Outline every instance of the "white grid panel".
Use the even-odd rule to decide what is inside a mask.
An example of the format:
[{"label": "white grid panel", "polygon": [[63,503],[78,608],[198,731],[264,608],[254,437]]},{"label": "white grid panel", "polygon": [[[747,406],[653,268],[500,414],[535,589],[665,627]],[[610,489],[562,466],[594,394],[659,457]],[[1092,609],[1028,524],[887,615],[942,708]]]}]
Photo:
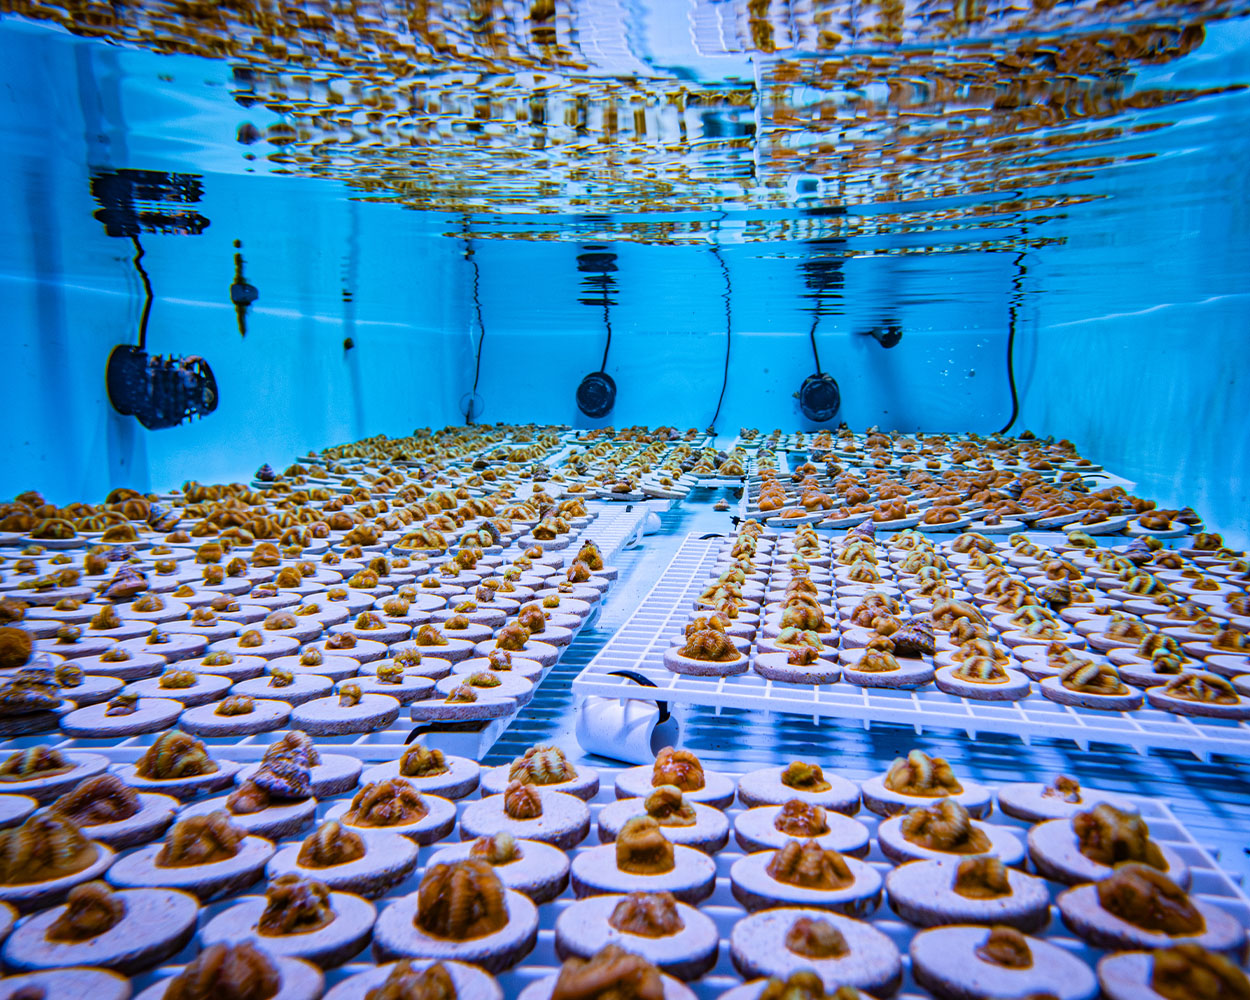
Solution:
[{"label": "white grid panel", "polygon": [[697,480],[694,488],[715,490],[718,489],[741,489],[744,481],[742,477],[732,478],[718,477],[720,478],[705,478]]},{"label": "white grid panel", "polygon": [[[1175,850],[1192,870],[1191,895],[1224,909],[1250,931],[1250,901],[1236,881],[1220,868],[1215,857],[1198,843],[1162,800],[1134,797],[1150,827],[1152,838]],[[732,837],[729,845],[715,854],[717,876],[715,892],[697,908],[716,922],[720,937],[718,964],[698,981],[688,984],[699,1000],[714,1000],[742,981],[729,960],[729,939],[734,925],[747,913],[733,896],[729,875],[732,865],[744,855]],[[573,902],[566,892],[550,909],[540,908],[540,939],[535,951],[523,966],[499,978],[506,995],[514,996],[524,984],[556,969],[535,967],[535,961],[543,961],[554,949],[554,922],[559,913]],[[903,991],[896,999],[929,998],[930,994],[914,985],[910,975],[909,944],[918,929],[896,917],[885,902],[866,919],[898,945],[905,969]],[[1047,928],[1035,935],[1065,948],[1093,967],[1104,952],[1091,947],[1067,930],[1052,905],[1052,918]],[[883,877],[897,866],[884,857],[877,845],[876,833],[880,818],[863,809],[854,816],[870,828],[873,847],[867,859]],[[597,826],[598,810],[615,799],[611,789],[617,772],[600,767],[601,791],[592,804],[592,832]],[[1012,829],[1023,840],[1030,825],[994,812],[986,822]],[[745,810],[736,805],[725,811],[731,822]],[[594,832],[572,855],[595,844]]]},{"label": "white grid panel", "polygon": [[721,56],[742,51],[742,43],[737,33],[737,28],[732,9],[717,0],[690,0],[689,18],[691,39],[697,52],[702,56]]},{"label": "white grid panel", "polygon": [[[1136,798],[1154,840],[1173,848],[1191,869],[1191,894],[1228,912],[1245,927],[1250,928],[1250,902],[1235,880],[1222,870],[1215,856],[1203,847],[1160,799]],[[730,961],[729,939],[735,924],[747,914],[732,894],[730,869],[744,854],[732,838],[730,844],[714,855],[717,870],[714,894],[697,908],[716,922],[719,939],[718,959],[713,969],[689,986],[700,1000],[713,1000],[742,981]],[[568,888],[558,898],[539,907],[539,929],[537,945],[521,964],[498,977],[505,996],[514,998],[532,981],[557,971],[560,963],[555,951],[554,925],[560,914],[576,901]],[[915,987],[910,975],[908,947],[918,929],[897,918],[884,901],[866,920],[896,943],[904,963],[903,993],[897,999],[928,998],[929,994]],[[1067,931],[1052,905],[1050,924],[1036,935],[1067,949],[1093,967],[1103,952],[1090,947]],[[599,844],[595,832],[599,810],[615,800],[613,789],[619,770],[599,767],[600,790],[591,803],[591,835],[569,853],[574,856]],[[455,830],[444,839],[421,850],[422,864],[409,878],[376,902],[380,909],[417,889],[429,859],[439,848],[460,842]],[[896,866],[882,855],[875,839],[879,818],[863,809],[854,817],[866,825],[872,836],[872,851],[865,860],[884,876]],[[161,969],[134,977],[136,993],[191,959],[199,946],[193,942]],[[374,967],[366,951],[349,963],[326,972],[327,986]],[[263,883],[258,882],[245,894],[233,894],[226,899],[204,905],[200,915],[200,927],[245,896],[261,892]],[[1010,828],[1023,839],[1028,825],[994,812],[986,821]],[[350,798],[351,792],[318,802],[318,823],[335,803]],[[458,815],[481,795],[479,791],[456,803]],[[745,810],[736,805],[725,811],[731,822]],[[303,837],[303,832],[282,842],[292,843]],[[1053,892],[1063,888],[1050,882]],[[735,780],[738,773],[724,772]]]},{"label": "white grid panel", "polygon": [[701,540],[689,535],[646,597],[573,683],[577,693],[604,693],[582,691],[582,684],[598,682],[601,676],[610,686],[640,691],[626,679],[606,676],[608,671],[624,669],[637,670],[659,684],[674,676],[663,666],[662,657],[671,637],[684,627],[696,595],[704,588],[706,579],[717,560],[719,546],[723,538]]},{"label": "white grid panel", "polygon": [[[699,677],[673,674],[663,665],[663,654],[688,619],[696,596],[705,588],[723,539],[688,536],[646,599],[572,684],[576,694],[666,701],[713,707],[796,714],[818,721],[846,720],[869,728],[873,722],[912,725],[918,735],[928,729],[961,730],[974,739],[979,732],[1020,736],[1026,745],[1034,738],[1070,739],[1083,749],[1096,742],[1129,747],[1141,752],[1154,748],[1188,751],[1205,760],[1214,753],[1250,759],[1250,724],[1221,720],[1200,720],[1146,708],[1129,713],[1086,710],[1058,704],[1036,695],[1014,703],[983,702],[949,695],[935,689],[915,691],[861,688],[843,681],[832,685],[797,685],[769,681],[752,671],[729,678]],[[642,687],[611,672],[632,670],[656,684],[656,689]]]},{"label": "white grid panel", "polygon": [[[640,536],[648,511],[642,504],[627,512],[625,506],[591,502],[586,507],[594,518],[561,553],[566,564],[570,563],[584,540],[594,540],[599,546],[606,565],[618,556],[621,550]],[[404,707],[396,721],[386,728],[363,734],[318,738],[318,744],[333,752],[348,754],[368,763],[395,760],[403,751],[406,739],[416,726]],[[142,755],[159,734],[147,734],[123,738],[94,739],[66,737],[58,732],[26,736],[0,741],[0,752],[38,744],[52,745],[63,750],[82,750],[100,754],[115,762],[132,762]],[[505,717],[446,734],[432,733],[423,740],[448,752],[477,758],[484,755],[525,706],[517,706]],[[286,729],[242,737],[204,739],[213,755],[238,762],[258,761],[269,744],[282,736]],[[506,555],[519,555],[524,546],[518,540],[505,548]],[[550,671],[549,667],[535,683],[536,689]],[[560,649],[561,659],[568,646]]]},{"label": "white grid panel", "polygon": [[[612,565],[623,550],[640,541],[649,509],[645,503],[626,504],[607,502],[591,502],[586,505],[588,511],[597,515],[584,531],[579,541],[592,540],[598,545],[605,565]],[[577,549],[569,548],[574,555]]]},{"label": "white grid panel", "polygon": [[[790,452],[782,450],[777,450],[773,452],[777,462],[776,469],[776,476],[781,477],[788,476],[792,470],[790,466]],[[757,484],[760,477],[759,457],[762,449],[757,448],[752,454],[749,470],[749,479]]]}]

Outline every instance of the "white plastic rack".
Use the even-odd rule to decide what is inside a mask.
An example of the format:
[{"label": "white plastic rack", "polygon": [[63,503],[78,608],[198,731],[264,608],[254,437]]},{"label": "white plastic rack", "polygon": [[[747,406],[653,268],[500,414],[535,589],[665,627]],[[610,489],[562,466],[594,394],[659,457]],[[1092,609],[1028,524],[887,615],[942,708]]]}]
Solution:
[{"label": "white plastic rack", "polygon": [[[1239,886],[1161,800],[1138,798],[1139,811],[1149,824],[1152,838],[1175,851],[1191,869],[1191,895],[1226,911],[1244,926],[1250,929],[1250,901]],[[732,894],[730,869],[744,855],[734,840],[714,855],[717,871],[714,894],[697,907],[717,924],[719,946],[716,964],[708,973],[689,985],[699,1000],[714,1000],[743,981],[731,963],[729,941],[734,925],[748,914]],[[560,915],[576,901],[571,889],[566,889],[558,898],[539,907],[539,932],[535,949],[517,966],[498,977],[505,996],[516,997],[529,982],[557,971],[560,964],[555,948],[555,924]],[[885,901],[866,919],[895,943],[903,958],[904,976],[902,990],[895,1000],[928,1000],[929,994],[916,987],[911,976],[907,949],[918,929],[897,918]],[[1093,967],[1103,953],[1070,934],[1052,907],[1052,921],[1036,935],[1065,948]],[[591,803],[591,835],[569,853],[573,856],[598,845],[597,822],[599,809],[615,800],[613,789],[618,770],[600,768],[600,791]],[[459,830],[421,851],[423,863],[410,877],[375,903],[380,910],[417,889],[429,858],[440,848],[459,842]],[[161,969],[142,974],[133,980],[136,992],[176,970],[194,956],[199,946],[193,941]],[[869,827],[873,847],[866,860],[884,876],[895,867],[880,851],[875,837],[879,818],[863,809],[854,817]],[[206,905],[200,913],[200,926],[238,902],[264,890],[260,881],[249,890]],[[354,960],[326,973],[327,986],[373,967],[367,951]],[[995,812],[986,821],[1011,828],[1022,838],[1028,826]],[[350,798],[351,792],[318,802],[317,823],[334,804]],[[481,794],[476,792],[457,803],[458,815]],[[731,822],[744,810],[736,805],[725,811]],[[211,753],[226,756],[230,749],[212,746]],[[338,751],[342,748],[326,744],[323,749]],[[305,834],[282,841],[291,844]]]},{"label": "white plastic rack", "polygon": [[[642,503],[627,511],[624,505],[590,502],[588,507],[595,516],[568,549],[570,557],[585,540],[593,540],[598,544],[606,565],[613,563],[621,551],[639,540],[649,511]],[[318,743],[332,752],[348,754],[368,763],[395,760],[403,751],[406,740],[416,726],[402,710],[399,719],[384,729],[364,734],[319,738]],[[159,734],[149,734],[119,739],[91,739],[69,738],[53,733],[21,737],[3,742],[4,749],[47,743],[63,750],[77,750],[98,753],[117,763],[133,762],[142,755]],[[505,717],[475,726],[453,727],[427,734],[422,741],[451,753],[477,758],[484,754],[516,717],[518,708]],[[258,761],[270,743],[282,736],[283,730],[275,732],[212,741],[215,750],[224,758],[238,762]],[[593,623],[593,616],[582,628]]]},{"label": "white plastic rack", "polygon": [[587,540],[593,540],[598,546],[606,566],[614,563],[622,551],[636,544],[641,540],[650,508],[644,503],[629,505],[605,502],[589,502],[586,507],[597,515],[582,533],[578,545]]},{"label": "white plastic rack", "polygon": [[[1250,930],[1250,899],[1161,801],[1143,798],[1139,800],[1142,815],[1148,820],[1153,838],[1175,850],[1190,866],[1192,878],[1192,895],[1224,909]],[[731,964],[729,939],[734,925],[747,914],[732,894],[729,873],[732,865],[744,855],[732,839],[729,846],[716,853],[717,875],[715,894],[698,908],[715,921],[720,937],[717,964],[710,972],[689,985],[699,1000],[714,1000],[743,981]],[[550,904],[540,907],[539,939],[535,949],[521,965],[499,977],[506,996],[515,996],[531,981],[558,970],[559,960],[555,953],[554,928],[557,917],[575,901],[568,891]],[[918,929],[897,918],[884,902],[868,921],[894,941],[903,956],[905,972],[903,990],[895,1000],[927,1000],[929,994],[913,985],[907,948]],[[1072,935],[1055,915],[1048,927],[1037,935],[1072,952],[1094,967],[1102,953]],[[572,854],[597,845],[596,830],[598,809],[614,800],[615,772],[600,768],[601,791],[591,804],[593,833]],[[862,809],[855,817],[871,829],[874,847],[867,859],[883,876],[895,867],[875,847],[878,817]],[[989,822],[1010,826],[1022,836],[1028,827],[996,812]],[[743,809],[734,806],[726,811],[731,823]],[[343,972],[364,971],[368,966],[345,966]]]},{"label": "white plastic rack", "polygon": [[[845,682],[829,685],[798,685],[769,681],[753,672],[726,678],[675,675],[664,666],[663,653],[688,620],[696,596],[705,588],[723,539],[688,536],[645,599],[572,684],[575,694],[661,701],[711,707],[810,716],[814,722],[840,720],[870,728],[873,723],[913,726],[918,735],[927,730],[957,730],[974,739],[980,732],[1016,735],[1027,745],[1034,739],[1068,739],[1084,750],[1093,742],[1129,747],[1142,753],[1154,748],[1191,752],[1204,761],[1214,754],[1250,759],[1250,723],[1194,718],[1148,709],[1119,713],[1064,706],[1036,696],[1014,704],[985,702],[951,696],[935,689],[915,691],[861,688]],[[612,672],[630,670],[650,680],[656,687],[644,687]]]}]

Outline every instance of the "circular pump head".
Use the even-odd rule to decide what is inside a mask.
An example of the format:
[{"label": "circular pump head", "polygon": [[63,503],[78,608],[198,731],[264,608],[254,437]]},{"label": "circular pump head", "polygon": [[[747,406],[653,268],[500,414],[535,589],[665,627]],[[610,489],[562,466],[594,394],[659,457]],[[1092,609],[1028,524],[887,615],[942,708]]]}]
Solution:
[{"label": "circular pump head", "polygon": [[599,371],[587,375],[579,385],[576,394],[577,407],[585,415],[593,419],[599,419],[609,414],[615,405],[616,391],[615,381],[605,372]]},{"label": "circular pump head", "polygon": [[797,395],[800,409],[804,416],[813,422],[822,423],[833,419],[840,406],[840,392],[837,382],[828,374],[818,373],[809,376],[804,380]]},{"label": "circular pump head", "polygon": [[[475,392],[470,392],[461,397],[459,404],[459,409],[462,415],[466,417],[467,422],[471,423],[483,413],[485,408],[483,398]],[[354,343],[349,346],[345,341],[344,348],[354,347]]]},{"label": "circular pump head", "polygon": [[887,349],[895,347],[902,340],[903,334],[902,328],[896,324],[889,325],[872,329],[868,335],[877,340],[881,347]]},{"label": "circular pump head", "polygon": [[215,377],[207,361],[199,356],[151,356],[138,346],[122,344],[113,347],[106,364],[106,389],[111,404],[119,414],[135,416],[144,428],[151,430],[171,428],[195,417],[203,418],[218,407],[218,391]]}]

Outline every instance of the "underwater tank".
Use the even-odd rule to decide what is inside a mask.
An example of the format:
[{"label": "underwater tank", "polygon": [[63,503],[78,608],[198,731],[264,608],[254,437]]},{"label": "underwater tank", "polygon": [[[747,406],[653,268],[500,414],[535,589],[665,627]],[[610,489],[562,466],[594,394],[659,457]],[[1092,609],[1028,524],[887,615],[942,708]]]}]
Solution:
[{"label": "underwater tank", "polygon": [[0,491],[0,997],[339,1000],[520,997],[524,1000],[948,1000],[1215,1000],[1248,996],[1250,760],[1250,391],[1244,364],[1250,327],[1250,8],[1239,2],[1036,0],[237,0],[0,0],[0,219],[8,439]]}]

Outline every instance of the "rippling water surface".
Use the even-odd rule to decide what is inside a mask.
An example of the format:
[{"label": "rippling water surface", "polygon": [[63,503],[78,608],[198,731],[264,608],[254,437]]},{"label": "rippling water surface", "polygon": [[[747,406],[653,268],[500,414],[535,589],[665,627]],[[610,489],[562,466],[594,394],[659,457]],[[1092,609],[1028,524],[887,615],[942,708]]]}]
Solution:
[{"label": "rippling water surface", "polygon": [[[1171,506],[1191,504],[1246,538],[1249,388],[1239,360],[1250,337],[1250,90],[1250,0],[470,0],[0,0],[0,281],[15,349],[7,401],[14,415],[51,414],[19,441],[12,465],[50,470],[84,496],[143,474],[166,486],[196,457],[198,477],[245,475],[257,462],[356,436],[457,420],[472,394],[476,419],[572,422],[577,381],[602,365],[619,383],[615,422],[795,426],[794,388],[817,367],[842,383],[841,421],[912,429],[993,431],[1009,425],[1067,437]],[[150,350],[207,356],[217,372],[222,406],[201,425],[145,438],[107,408],[99,377],[112,344],[132,341],[144,317],[144,274],[153,288]],[[249,307],[231,296],[249,284],[259,295]]]},{"label": "rippling water surface", "polygon": [[[169,261],[158,293],[174,300],[221,302],[223,242],[242,237],[241,262],[270,275],[257,308],[396,319],[403,260],[414,240],[444,236],[453,268],[411,263],[411,280],[454,280],[444,319],[473,326],[480,311],[502,332],[598,327],[600,314],[624,330],[661,315],[682,329],[722,330],[721,296],[731,295],[735,321],[756,332],[983,330],[998,333],[1048,301],[1046,321],[1055,324],[1243,293],[1248,266],[1245,164],[1250,148],[1250,30],[1246,2],[1124,3],[1051,0],[505,0],[374,2],[135,2],[3,0],[0,39],[9,96],[4,118],[17,215],[7,223],[11,236],[64,215],[97,220],[59,248],[59,266],[76,281],[115,280],[130,237],[147,239],[154,262]],[[276,272],[275,255],[300,260],[300,280],[284,281]],[[105,233],[111,253],[87,252]]]}]

